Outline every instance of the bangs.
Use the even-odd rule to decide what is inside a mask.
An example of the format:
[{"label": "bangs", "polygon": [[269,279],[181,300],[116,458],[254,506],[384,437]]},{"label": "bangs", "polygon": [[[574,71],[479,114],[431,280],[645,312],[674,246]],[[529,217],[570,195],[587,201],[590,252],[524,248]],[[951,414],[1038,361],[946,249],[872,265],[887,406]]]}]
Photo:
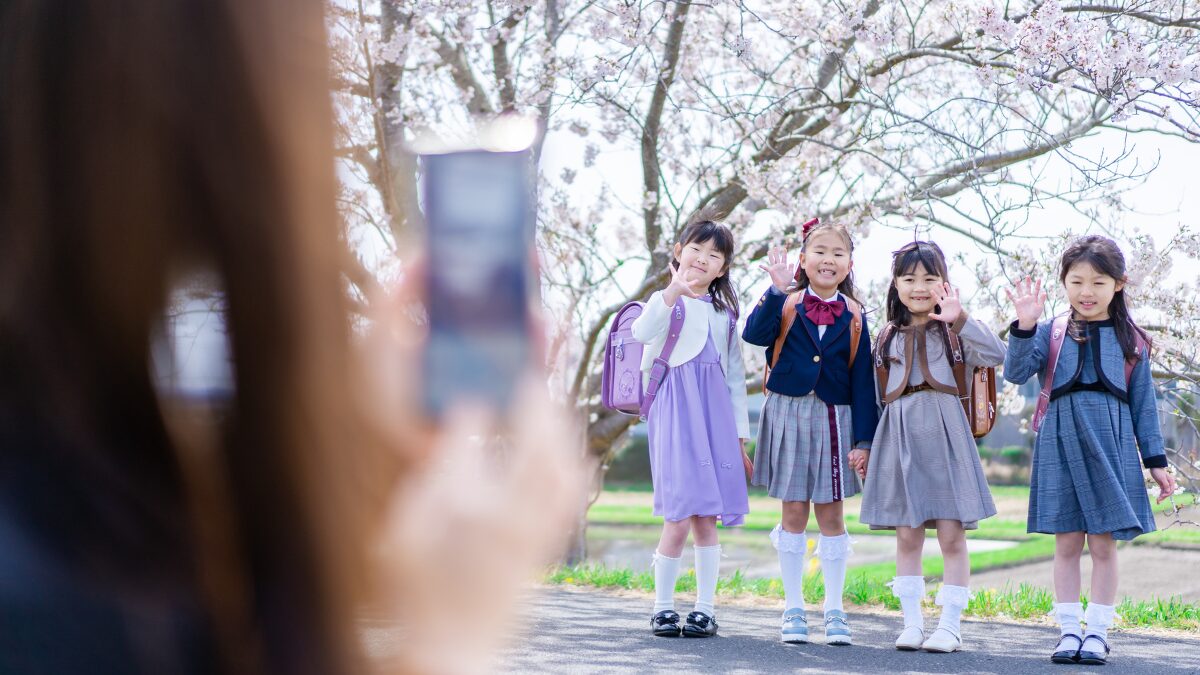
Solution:
[{"label": "bangs", "polygon": [[727,261],[732,258],[734,250],[733,234],[729,228],[721,224],[710,221],[705,221],[689,226],[685,232],[681,243],[685,245],[693,243],[704,243],[711,240],[719,251],[724,255]]},{"label": "bangs", "polygon": [[925,245],[919,245],[898,253],[893,268],[893,277],[897,277],[914,274],[919,266],[923,268],[928,272],[946,279],[946,271],[944,262],[940,253]]}]

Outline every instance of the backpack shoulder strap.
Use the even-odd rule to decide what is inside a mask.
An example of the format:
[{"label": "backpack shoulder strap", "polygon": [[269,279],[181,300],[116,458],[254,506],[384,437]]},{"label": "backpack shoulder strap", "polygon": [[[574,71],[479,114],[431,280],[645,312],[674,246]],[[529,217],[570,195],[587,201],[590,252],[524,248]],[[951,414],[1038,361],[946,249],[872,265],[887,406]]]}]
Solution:
[{"label": "backpack shoulder strap", "polygon": [[669,369],[669,358],[675,347],[681,334],[685,316],[685,308],[682,297],[677,299],[675,304],[672,308],[667,336],[659,356],[655,358],[651,367],[640,413],[642,418],[646,418],[659,388]]},{"label": "backpack shoulder strap", "polygon": [[942,332],[948,348],[948,355],[951,360],[951,365],[960,399],[967,397],[969,393],[967,386],[966,367],[964,354],[959,336],[951,330],[949,324],[943,323]]},{"label": "backpack shoulder strap", "polygon": [[1056,366],[1066,334],[1070,315],[1065,313],[1054,318],[1051,325],[1051,333],[1048,352],[1045,378],[1038,399],[1031,427],[1035,432],[1039,430],[1043,419],[1047,411],[1053,384]]},{"label": "backpack shoulder strap", "polygon": [[856,302],[849,298],[844,298],[848,309],[851,315],[850,338],[851,339],[848,366],[853,367],[858,349],[863,328],[862,311],[861,306]]},{"label": "backpack shoulder strap", "polygon": [[1133,332],[1135,337],[1135,347],[1138,355],[1133,359],[1126,359],[1124,366],[1125,372],[1126,388],[1128,389],[1131,383],[1132,374],[1134,369],[1144,353],[1148,359],[1147,349],[1149,345],[1140,331],[1135,328]]},{"label": "backpack shoulder strap", "polygon": [[783,308],[780,332],[776,340],[772,350],[772,357],[768,367],[774,367],[779,360],[781,351],[792,326],[796,319],[796,304],[802,296],[804,289],[786,295]]},{"label": "backpack shoulder strap", "polygon": [[883,350],[887,348],[887,344],[895,327],[890,321],[884,325],[877,337],[874,352],[874,365],[878,387],[878,392],[881,402],[886,395],[887,391],[888,368],[886,362],[886,356]]}]

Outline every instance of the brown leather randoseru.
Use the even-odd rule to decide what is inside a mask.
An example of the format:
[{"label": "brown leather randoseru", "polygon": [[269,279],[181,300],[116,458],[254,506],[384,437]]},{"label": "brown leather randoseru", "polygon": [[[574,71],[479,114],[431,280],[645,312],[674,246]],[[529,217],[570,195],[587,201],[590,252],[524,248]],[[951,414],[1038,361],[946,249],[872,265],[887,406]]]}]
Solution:
[{"label": "brown leather randoseru", "polygon": [[972,369],[970,382],[967,381],[966,366],[961,343],[957,334],[946,325],[942,331],[947,344],[947,351],[951,358],[951,363],[958,391],[958,395],[966,414],[971,431],[975,438],[981,438],[991,431],[995,422],[996,388],[994,367],[976,367]]},{"label": "brown leather randoseru", "polygon": [[[766,385],[772,367],[778,362],[784,342],[796,318],[796,306],[802,298],[806,289],[801,289],[788,295],[785,300],[782,314],[781,329],[772,349],[771,358],[765,366],[763,382],[763,390],[765,395],[769,395]],[[851,342],[848,363],[851,368],[855,360],[862,332],[862,309],[857,303],[844,295],[841,297],[845,302],[847,309],[851,314],[850,336]]]},{"label": "brown leather randoseru", "polygon": [[[997,393],[994,367],[975,367],[968,382],[966,367],[961,344],[957,334],[950,330],[949,325],[942,325],[942,331],[955,380],[958,397],[966,415],[972,435],[976,438],[981,438],[991,431],[994,425]],[[889,321],[881,331],[876,341],[875,358],[876,377],[881,400],[887,396],[888,370],[885,355],[881,352],[895,328]]]}]

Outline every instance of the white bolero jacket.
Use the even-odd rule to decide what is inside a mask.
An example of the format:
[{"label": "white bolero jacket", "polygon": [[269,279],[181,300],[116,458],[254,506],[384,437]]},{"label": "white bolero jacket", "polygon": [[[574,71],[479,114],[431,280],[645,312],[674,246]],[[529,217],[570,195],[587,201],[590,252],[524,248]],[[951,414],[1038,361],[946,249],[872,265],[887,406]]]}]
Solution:
[{"label": "white bolero jacket", "polygon": [[[696,357],[702,350],[711,331],[731,397],[739,438],[750,438],[744,365],[739,331],[727,315],[714,309],[711,303],[684,297],[685,316],[681,334],[668,361],[669,367],[676,367]],[[667,336],[672,308],[666,305],[661,291],[656,291],[646,303],[643,312],[631,325],[632,338],[645,345],[641,366],[644,387],[653,361],[661,354]]]}]

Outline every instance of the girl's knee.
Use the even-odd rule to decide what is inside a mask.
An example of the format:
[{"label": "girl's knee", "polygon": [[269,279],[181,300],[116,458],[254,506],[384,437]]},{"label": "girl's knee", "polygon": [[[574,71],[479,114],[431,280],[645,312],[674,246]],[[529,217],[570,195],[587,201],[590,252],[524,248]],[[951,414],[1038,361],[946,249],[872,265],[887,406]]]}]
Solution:
[{"label": "girl's knee", "polygon": [[1092,559],[1105,562],[1115,560],[1116,554],[1116,543],[1110,535],[1088,535],[1087,540],[1089,555]]}]

